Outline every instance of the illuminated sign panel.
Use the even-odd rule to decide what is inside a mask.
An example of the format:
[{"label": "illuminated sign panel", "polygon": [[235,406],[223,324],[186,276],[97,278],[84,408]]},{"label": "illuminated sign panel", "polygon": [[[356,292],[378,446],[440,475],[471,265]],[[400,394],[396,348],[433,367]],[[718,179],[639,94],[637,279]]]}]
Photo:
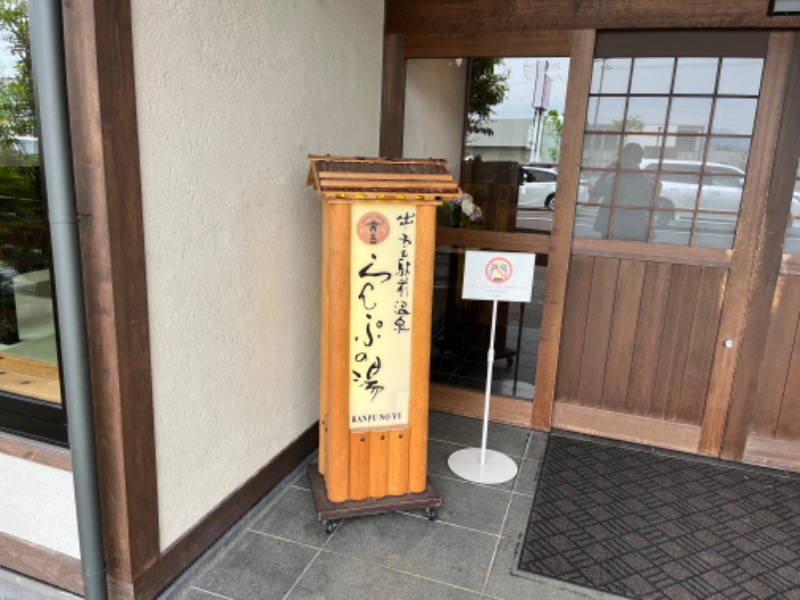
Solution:
[{"label": "illuminated sign panel", "polygon": [[416,207],[412,205],[380,205],[352,204],[351,266],[350,357],[350,406],[349,425],[351,430],[363,430],[402,427],[408,424],[408,415],[411,357],[411,332],[416,222]]}]

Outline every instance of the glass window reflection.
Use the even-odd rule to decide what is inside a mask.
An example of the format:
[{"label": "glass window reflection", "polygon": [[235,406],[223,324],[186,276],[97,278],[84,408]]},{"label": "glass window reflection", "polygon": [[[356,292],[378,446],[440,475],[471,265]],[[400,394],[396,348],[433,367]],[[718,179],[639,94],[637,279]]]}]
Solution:
[{"label": "glass window reflection", "polygon": [[[484,391],[486,383],[486,356],[488,348],[492,308],[489,302],[461,300],[461,278],[466,250],[460,247],[439,245],[436,249],[435,259],[431,357],[431,382]],[[530,303],[499,303],[498,307],[492,382],[492,393],[532,401],[536,373],[547,267],[538,264],[535,268],[532,299]]]},{"label": "glass window reflection", "polygon": [[669,97],[630,97],[625,123],[625,130],[629,132],[634,131],[642,132],[649,131],[655,131],[660,132],[664,130],[666,119]]},{"label": "glass window reflection", "polygon": [[673,93],[678,94],[703,94],[710,95],[714,93],[716,83],[718,66],[718,58],[678,58]]},{"label": "glass window reflection", "polygon": [[[556,193],[569,59],[561,57],[535,58],[480,58],[471,60],[466,129],[460,180],[461,188],[472,197],[481,212],[481,221],[465,223],[440,214],[439,227],[457,227],[461,225],[486,231],[516,232],[521,230],[547,232],[551,229]],[[601,120],[606,119],[611,103],[606,107],[598,107],[595,111]]]},{"label": "glass window reflection", "polygon": [[[632,59],[631,81],[622,135],[585,134],[582,162],[589,185],[589,201],[577,209],[574,236],[593,237],[731,249],[734,242],[753,130],[763,59],[700,58]],[[604,106],[606,81],[615,68],[628,69],[624,59],[595,60],[592,88],[595,94],[589,106],[599,114]],[[625,148],[638,147],[638,160],[624,160]],[[623,96],[614,95],[617,115]],[[588,225],[590,208],[596,216],[593,226]]]},{"label": "glass window reflection", "polygon": [[625,117],[626,98],[613,96],[592,96],[589,100],[589,104],[587,112],[587,130],[601,131],[620,130]]},{"label": "glass window reflection", "polygon": [[754,97],[753,99],[717,99],[712,128],[712,133],[719,134],[751,135],[753,130],[757,101]]},{"label": "glass window reflection", "polygon": [[670,58],[636,58],[634,64],[633,72],[630,91],[631,94],[669,94],[672,84],[674,59]]},{"label": "glass window reflection", "polygon": [[697,98],[677,97],[672,100],[669,118],[669,129],[676,132],[702,134],[708,133],[711,116],[712,102],[712,98]]},{"label": "glass window reflection", "polygon": [[757,96],[759,92],[764,60],[760,59],[736,58],[722,58],[719,87],[718,93],[722,95],[742,95]]},{"label": "glass window reflection", "polygon": [[0,372],[0,390],[19,396],[57,404],[61,402],[58,372],[53,302],[49,234],[42,191],[43,177],[38,144],[27,20],[23,5],[21,12],[9,11],[0,24],[0,63],[2,70],[0,78],[0,109],[3,125],[0,129],[0,265],[0,357],[3,361],[3,368]]},{"label": "glass window reflection", "polygon": [[609,59],[596,59],[593,64],[593,72],[591,86],[590,90],[592,94],[624,94],[628,93],[630,74],[632,59],[628,58],[613,58]]}]

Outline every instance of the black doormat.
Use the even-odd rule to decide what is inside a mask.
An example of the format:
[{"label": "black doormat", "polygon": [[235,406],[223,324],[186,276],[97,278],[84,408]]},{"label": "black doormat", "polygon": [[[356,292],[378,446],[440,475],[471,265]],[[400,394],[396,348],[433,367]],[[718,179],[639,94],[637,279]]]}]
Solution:
[{"label": "black doormat", "polygon": [[800,478],[698,458],[659,453],[647,448],[550,435],[518,568],[524,571],[631,598],[676,599],[800,598]]}]

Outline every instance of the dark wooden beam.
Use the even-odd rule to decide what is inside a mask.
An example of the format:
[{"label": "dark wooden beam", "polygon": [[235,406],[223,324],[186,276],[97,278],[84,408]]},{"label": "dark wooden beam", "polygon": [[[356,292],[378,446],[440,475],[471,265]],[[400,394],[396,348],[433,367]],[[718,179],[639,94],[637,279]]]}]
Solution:
[{"label": "dark wooden beam", "polygon": [[80,560],[5,533],[0,533],[0,566],[82,596],[84,590]]},{"label": "dark wooden beam", "polygon": [[404,119],[406,82],[406,69],[404,53],[404,35],[386,35],[384,41],[383,78],[380,133],[380,155],[384,157],[398,158],[403,156]]},{"label": "dark wooden beam", "polygon": [[557,31],[540,31],[533,35],[529,33],[491,33],[483,32],[472,34],[458,32],[441,34],[411,33],[405,34],[405,58],[430,58],[503,57],[566,56],[570,54],[573,33],[570,29]]},{"label": "dark wooden beam", "polygon": [[480,34],[506,32],[528,33],[532,35],[541,30],[697,28],[800,28],[800,17],[767,16],[768,0],[577,0],[570,2],[559,0],[540,0],[536,2],[511,2],[507,0],[453,0],[434,2],[427,0],[387,0],[386,29],[387,33],[418,34]]},{"label": "dark wooden beam", "polygon": [[77,204],[80,215],[80,232],[92,391],[96,426],[101,507],[108,572],[112,577],[130,582],[158,558],[160,550],[156,478],[148,311],[134,79],[130,0],[114,2],[75,0],[64,4],[65,51]]}]

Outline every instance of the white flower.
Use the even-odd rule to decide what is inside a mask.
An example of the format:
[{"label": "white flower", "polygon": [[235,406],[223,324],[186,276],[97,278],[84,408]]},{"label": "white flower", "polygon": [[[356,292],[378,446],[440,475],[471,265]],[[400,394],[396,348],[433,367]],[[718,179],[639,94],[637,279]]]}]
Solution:
[{"label": "white flower", "polygon": [[467,216],[471,216],[475,210],[475,205],[471,199],[467,197],[463,199],[461,208],[462,208],[463,213],[467,215]]}]

